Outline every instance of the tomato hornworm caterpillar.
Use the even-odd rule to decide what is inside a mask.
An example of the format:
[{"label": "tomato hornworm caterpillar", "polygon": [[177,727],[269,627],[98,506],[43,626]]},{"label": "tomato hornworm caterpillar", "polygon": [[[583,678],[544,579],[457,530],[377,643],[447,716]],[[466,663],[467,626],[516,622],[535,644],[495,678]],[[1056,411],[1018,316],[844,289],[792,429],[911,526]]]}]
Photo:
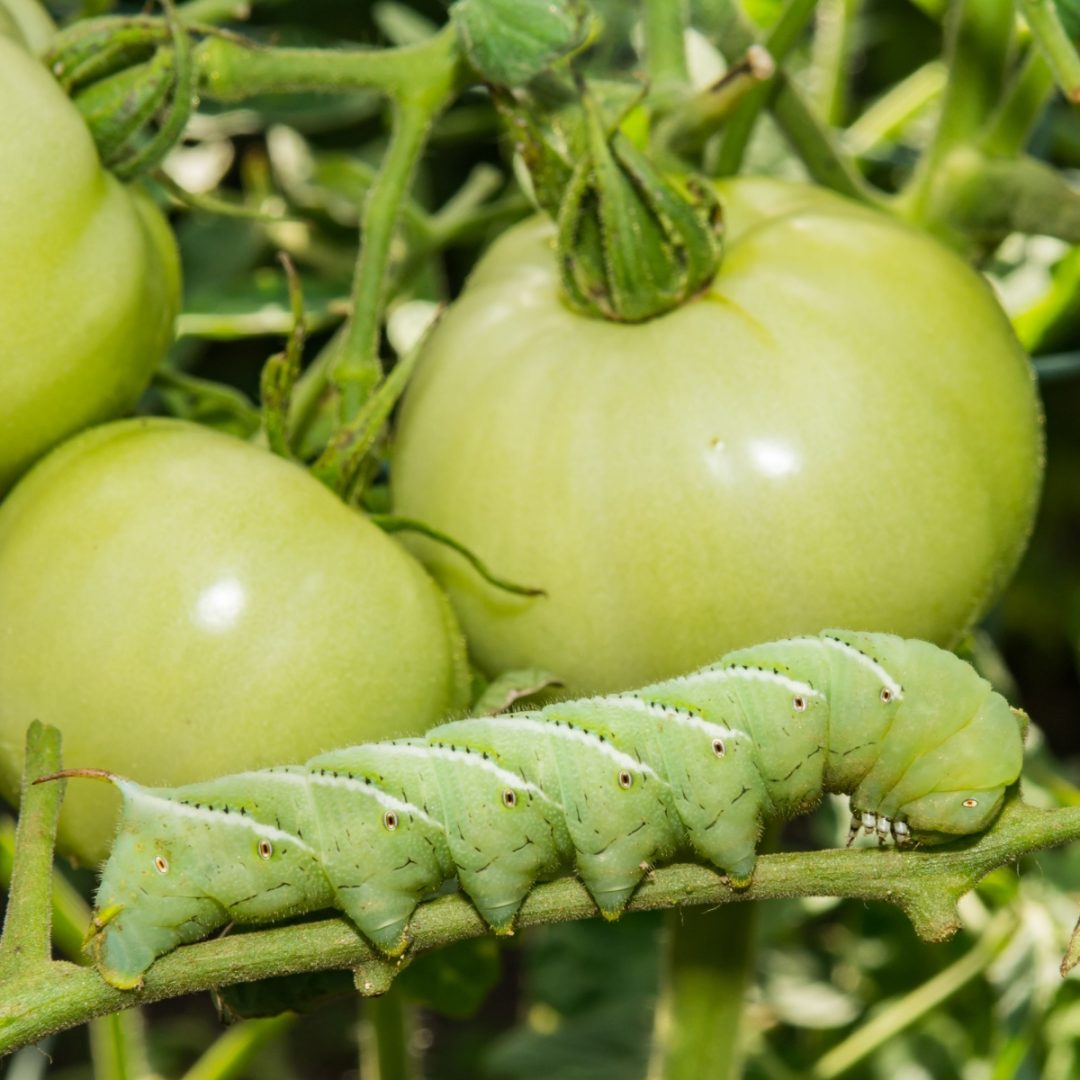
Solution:
[{"label": "tomato hornworm caterpillar", "polygon": [[830,631],[734,651],[712,666],[635,691],[550,705],[540,710],[451,721],[425,737],[367,744],[322,754],[302,766],[277,767],[169,789],[149,788],[98,770],[69,770],[56,776],[95,776],[113,781],[124,799],[119,829],[97,893],[90,948],[103,977],[116,988],[136,987],[154,958],[230,923],[260,923],[323,908],[340,908],[383,953],[397,956],[408,947],[407,924],[417,904],[454,877],[495,932],[507,932],[534,882],[574,867],[605,917],[617,918],[651,864],[683,854],[720,868],[737,888],[749,884],[763,821],[807,810],[827,791],[851,794],[853,836],[862,828],[899,843],[936,843],[987,828],[1020,772],[1025,718],[957,656],[924,642],[880,634]]}]

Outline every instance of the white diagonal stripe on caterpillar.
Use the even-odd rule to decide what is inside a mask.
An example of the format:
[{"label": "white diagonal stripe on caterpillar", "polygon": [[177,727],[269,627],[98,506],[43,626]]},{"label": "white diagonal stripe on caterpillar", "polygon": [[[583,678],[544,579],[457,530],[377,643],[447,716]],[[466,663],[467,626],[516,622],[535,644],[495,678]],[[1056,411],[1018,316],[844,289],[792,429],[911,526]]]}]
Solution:
[{"label": "white diagonal stripe on caterpillar", "polygon": [[156,795],[138,785],[118,777],[114,782],[127,798],[166,807],[176,815],[215,824],[226,824],[248,828],[259,838],[291,843],[314,856],[316,852],[296,835],[261,822],[246,813],[228,812],[207,807],[197,807]]},{"label": "white diagonal stripe on caterpillar", "polygon": [[306,779],[310,783],[328,787],[334,787],[355,792],[367,796],[385,809],[414,816],[433,826],[443,829],[444,825],[414,804],[397,798],[372,783],[341,775],[336,776],[319,772],[309,772]]},{"label": "white diagonal stripe on caterpillar", "polygon": [[540,788],[517,774],[500,766],[490,759],[477,752],[459,747],[441,746],[430,744],[417,744],[396,743],[392,744],[394,750],[413,756],[440,758],[466,764],[490,773],[509,786],[526,791],[560,809],[564,809]]},{"label": "white diagonal stripe on caterpillar", "polygon": [[837,638],[825,634],[818,636],[808,636],[789,639],[789,643],[813,645],[819,648],[832,648],[840,651],[860,665],[873,672],[890,692],[896,700],[903,700],[903,688],[895,679],[878,661],[855,647]]},{"label": "white diagonal stripe on caterpillar", "polygon": [[750,734],[744,731],[708,721],[695,713],[657,703],[647,701],[633,694],[623,694],[615,699],[620,706],[627,704],[637,710],[660,719],[666,719],[683,726],[694,728],[703,732],[711,738],[752,740]]},{"label": "white diagonal stripe on caterpillar", "polygon": [[808,683],[798,681],[771,669],[735,665],[724,667],[707,667],[695,673],[671,679],[670,683],[676,685],[692,685],[696,683],[716,681],[735,680],[770,682],[784,687],[792,693],[817,698],[824,698],[823,694]]},{"label": "white diagonal stripe on caterpillar", "polygon": [[605,755],[621,768],[630,770],[665,784],[655,771],[632,755],[620,750],[597,734],[579,727],[553,721],[543,721],[511,714],[498,720],[499,725],[577,741],[585,744]]}]

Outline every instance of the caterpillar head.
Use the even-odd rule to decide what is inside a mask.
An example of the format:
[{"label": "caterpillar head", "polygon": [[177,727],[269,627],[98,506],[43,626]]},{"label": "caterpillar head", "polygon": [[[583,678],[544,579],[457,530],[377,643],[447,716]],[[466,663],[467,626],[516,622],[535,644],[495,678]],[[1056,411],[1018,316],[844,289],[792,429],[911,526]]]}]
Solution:
[{"label": "caterpillar head", "polygon": [[125,812],[121,819],[120,830],[104,869],[96,897],[94,917],[87,948],[106,982],[125,990],[142,984],[142,976],[154,959],[184,942],[201,938],[228,921],[222,906],[205,895],[205,884],[186,868],[200,866],[201,859],[186,839],[163,826],[163,821],[134,820],[141,816]]},{"label": "caterpillar head", "polygon": [[1027,715],[1011,707],[998,693],[989,693],[971,721],[927,757],[928,761],[941,758],[934,789],[904,803],[897,816],[906,822],[913,836],[923,843],[938,843],[982,831],[989,827],[1000,810],[1007,788],[1016,782],[1021,772],[1024,735],[1027,723]]},{"label": "caterpillar head", "polygon": [[183,816],[172,812],[170,802],[153,791],[102,770],[66,770],[36,782],[63,777],[83,777],[113,782],[124,798],[117,835],[103,869],[95,900],[95,910],[85,945],[105,981],[122,990],[142,986],[142,977],[155,958],[183,943],[201,938],[229,921],[222,906],[206,894],[205,875],[199,872],[206,860],[206,835],[200,835]]}]

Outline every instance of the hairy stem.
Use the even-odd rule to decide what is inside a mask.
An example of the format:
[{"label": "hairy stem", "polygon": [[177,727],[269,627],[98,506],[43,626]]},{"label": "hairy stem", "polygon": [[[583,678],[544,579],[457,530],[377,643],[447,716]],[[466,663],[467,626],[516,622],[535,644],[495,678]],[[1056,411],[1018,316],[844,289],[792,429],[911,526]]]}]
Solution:
[{"label": "hairy stem", "polygon": [[819,114],[831,125],[842,125],[846,118],[850,66],[855,24],[863,0],[821,0],[814,39],[812,72],[814,98]]},{"label": "hairy stem", "polygon": [[1063,94],[1073,103],[1080,103],[1080,58],[1063,24],[1054,0],[1021,0],[1020,7],[1037,44],[1049,62],[1055,79]]},{"label": "hairy stem", "polygon": [[[715,870],[688,863],[659,868],[641,887],[628,906],[633,911],[801,896],[835,896],[894,903],[907,914],[920,936],[931,941],[947,938],[959,927],[956,901],[993,868],[1016,861],[1023,854],[1080,839],[1080,806],[1046,811],[1025,805],[1014,792],[990,831],[938,850],[836,850],[761,856],[749,888],[735,891]],[[183,947],[157,961],[147,974],[142,990],[122,992],[106,984],[94,970],[59,961],[36,959],[8,971],[0,1004],[0,1053],[9,1052],[49,1034],[134,1005],[265,977],[314,970],[354,970],[358,987],[384,992],[399,964],[382,959],[343,917],[234,935]],[[473,906],[462,895],[448,895],[421,905],[412,921],[413,955],[489,932]],[[595,903],[579,880],[568,877],[537,886],[525,901],[517,924],[522,927],[596,916]],[[51,837],[48,831],[36,833],[37,846],[24,844],[19,858],[30,866],[45,865],[44,886],[33,893],[36,903],[28,910],[38,926],[47,923],[48,865]],[[40,814],[39,800],[57,785],[41,785],[27,793],[28,836]],[[57,768],[55,751],[44,754],[35,746],[28,758],[32,776]],[[17,867],[24,883],[34,876]]]},{"label": "hairy stem", "polygon": [[643,11],[643,26],[646,48],[646,61],[649,78],[654,88],[662,91],[667,86],[678,86],[687,84],[688,74],[684,37],[687,23],[686,0],[645,0]]},{"label": "hairy stem", "polygon": [[1053,75],[1046,59],[1038,49],[1031,49],[989,122],[981,140],[981,148],[990,155],[1005,157],[1015,156],[1024,150],[1037,121],[1043,112],[1053,89]]},{"label": "hairy stem", "polygon": [[361,248],[352,289],[352,312],[341,347],[337,350],[330,376],[340,392],[341,419],[345,424],[356,415],[381,377],[382,369],[378,357],[378,341],[389,277],[387,270],[403,204],[435,114],[431,106],[410,103],[396,107],[393,131],[388,149],[367,197],[363,212]]},{"label": "hairy stem", "polygon": [[[834,132],[815,115],[804,98],[784,72],[780,70],[772,81],[771,110],[786,137],[814,180],[827,187],[861,201],[873,203],[880,200],[858,173],[852,161],[840,145]],[[736,63],[758,41],[744,19],[735,0],[709,0],[703,7],[703,14],[710,20],[712,33],[728,63]]]},{"label": "hairy stem", "polygon": [[[745,151],[759,116],[769,100],[772,84],[766,83],[749,94],[725,128],[710,171],[713,175],[722,176],[734,175],[739,171]],[[765,47],[776,65],[780,65],[806,29],[813,15],[817,0],[789,0],[765,42]]]},{"label": "hairy stem", "polygon": [[193,51],[199,96],[203,98],[226,103],[242,101],[263,93],[302,92],[339,92],[360,89],[377,89],[401,100],[414,96],[419,86],[425,86],[456,61],[456,39],[450,27],[421,44],[387,49],[271,48],[233,36],[212,36],[200,41]]},{"label": "hairy stem", "polygon": [[393,990],[386,994],[367,998],[363,1003],[363,1023],[360,1051],[361,1076],[381,1080],[416,1080],[417,1073],[410,1049],[411,1009],[400,993]]},{"label": "hairy stem", "polygon": [[946,44],[948,77],[942,109],[933,137],[902,197],[900,207],[907,217],[923,224],[933,224],[933,188],[943,161],[958,147],[975,141],[994,111],[1000,98],[1015,20],[1013,0],[957,0],[950,14]]},{"label": "hairy stem", "polygon": [[23,782],[20,798],[21,811],[15,837],[11,882],[3,930],[0,940],[0,979],[7,980],[48,963],[51,955],[51,915],[52,855],[63,790],[62,783],[34,787],[32,778],[56,772],[60,766],[60,733],[34,720],[27,733]]},{"label": "hairy stem", "polygon": [[669,967],[657,1024],[663,1031],[663,1062],[656,1074],[664,1080],[736,1080],[741,1074],[741,1034],[746,991],[751,980],[755,947],[758,905],[749,902],[716,911],[697,909],[672,912],[669,918]]}]

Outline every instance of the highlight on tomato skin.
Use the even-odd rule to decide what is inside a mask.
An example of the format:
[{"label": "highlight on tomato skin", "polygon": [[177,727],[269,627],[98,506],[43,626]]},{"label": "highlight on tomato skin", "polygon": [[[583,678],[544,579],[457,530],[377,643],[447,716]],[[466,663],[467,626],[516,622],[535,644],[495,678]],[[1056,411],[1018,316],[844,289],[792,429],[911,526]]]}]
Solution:
[{"label": "highlight on tomato skin", "polygon": [[419,538],[409,542],[448,590],[481,668],[491,672],[535,663],[562,676],[573,692],[603,691],[687,670],[746,642],[812,631],[826,623],[880,629],[952,645],[986,612],[1014,570],[1032,527],[1043,471],[1042,415],[1030,363],[986,282],[927,235],[828,192],[773,180],[746,177],[718,185],[727,223],[726,255],[710,292],[669,314],[632,327],[574,315],[560,300],[549,225],[539,219],[517,226],[496,240],[430,338],[399,417],[391,477],[395,510],[453,535],[513,578],[537,583],[548,595],[534,601],[500,595],[475,579],[454,555]]},{"label": "highlight on tomato skin", "polygon": [[[175,784],[309,757],[320,749],[374,738],[419,733],[466,703],[469,684],[463,642],[447,601],[420,565],[399,544],[293,464],[233,437],[176,419],[122,420],[90,430],[64,444],[33,468],[0,507],[0,791],[16,801],[24,731],[35,717],[63,729],[66,762],[87,762],[148,784]],[[60,849],[86,863],[96,862],[107,852],[119,803],[105,784],[71,785],[60,819]]]},{"label": "highlight on tomato skin", "polygon": [[3,342],[3,362],[0,366],[0,496],[45,451],[85,427],[125,414],[133,408],[172,341],[180,293],[180,269],[176,242],[162,214],[145,194],[126,188],[102,167],[94,144],[78,111],[41,62],[0,33],[0,102],[5,118],[0,128],[0,227],[0,338]]}]

